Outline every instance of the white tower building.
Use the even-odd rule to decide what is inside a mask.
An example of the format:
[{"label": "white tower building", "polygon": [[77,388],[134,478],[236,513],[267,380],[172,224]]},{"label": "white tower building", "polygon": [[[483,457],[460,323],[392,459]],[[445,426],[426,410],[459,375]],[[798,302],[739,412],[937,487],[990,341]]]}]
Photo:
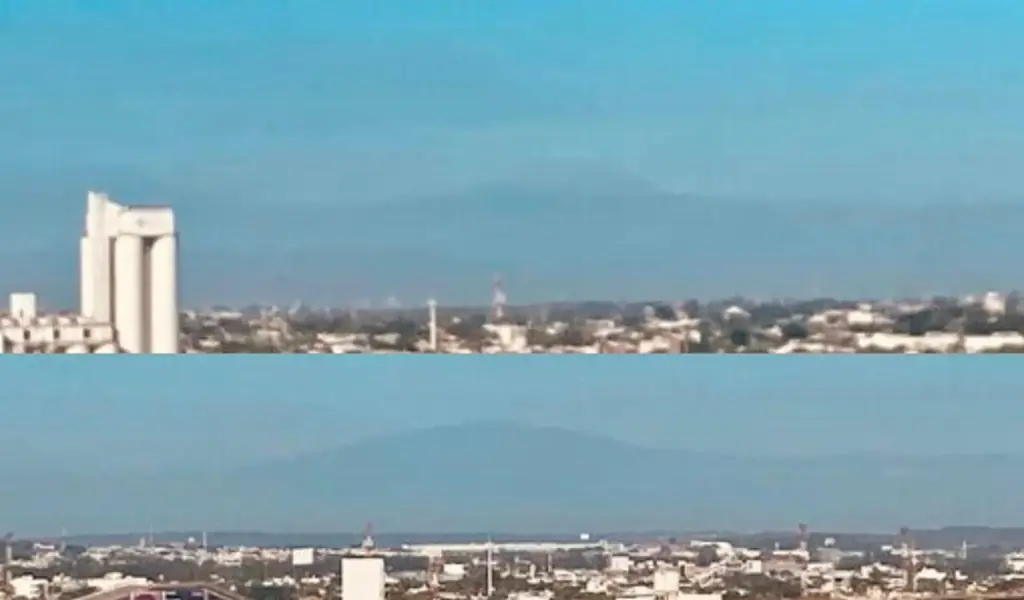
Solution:
[{"label": "white tower building", "polygon": [[112,201],[104,194],[89,191],[87,203],[86,230],[81,242],[81,312],[83,316],[97,322],[113,324],[117,343],[123,352],[172,354],[179,352],[179,318],[177,272],[177,235],[173,211],[167,206],[123,206]]},{"label": "white tower building", "polygon": [[349,556],[343,558],[341,566],[342,586],[342,600],[385,600],[385,587],[386,581],[384,559],[379,557],[365,556]]},{"label": "white tower building", "polygon": [[428,300],[428,319],[429,345],[430,351],[436,353],[438,349],[437,309],[437,302],[432,298]]}]

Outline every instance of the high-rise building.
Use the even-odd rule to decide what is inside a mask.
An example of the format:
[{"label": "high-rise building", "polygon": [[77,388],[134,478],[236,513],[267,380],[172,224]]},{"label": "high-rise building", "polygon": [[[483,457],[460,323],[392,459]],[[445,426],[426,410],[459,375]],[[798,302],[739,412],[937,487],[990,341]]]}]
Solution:
[{"label": "high-rise building", "polygon": [[383,558],[371,556],[347,556],[342,559],[341,569],[342,583],[342,600],[385,600],[385,586],[386,582],[385,567]]},{"label": "high-rise building", "polygon": [[112,201],[104,194],[89,191],[87,202],[86,228],[80,246],[81,315],[95,322],[112,324],[118,348],[124,353],[153,353],[171,354],[179,352],[179,318],[177,268],[177,234],[173,210],[163,206],[123,206]]}]

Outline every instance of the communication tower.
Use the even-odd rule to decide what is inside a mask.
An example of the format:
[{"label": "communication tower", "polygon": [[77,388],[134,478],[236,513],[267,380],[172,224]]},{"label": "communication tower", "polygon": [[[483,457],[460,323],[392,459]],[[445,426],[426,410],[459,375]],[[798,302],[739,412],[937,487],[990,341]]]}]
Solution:
[{"label": "communication tower", "polygon": [[372,552],[377,548],[373,536],[373,526],[372,522],[368,522],[364,529],[364,536],[360,545],[360,549],[366,552]]},{"label": "communication tower", "polygon": [[0,567],[0,597],[5,598],[13,598],[14,594],[10,579],[10,565],[13,559],[13,533],[8,532],[3,539],[4,544],[3,563]]},{"label": "communication tower", "polygon": [[491,311],[491,317],[493,322],[501,322],[505,317],[506,313],[507,297],[505,293],[501,276],[499,275],[493,279],[492,286]]},{"label": "communication tower", "polygon": [[798,526],[798,549],[803,553],[808,553],[809,540],[808,527],[807,523],[800,523]]},{"label": "communication tower", "polygon": [[438,349],[437,309],[437,303],[435,299],[432,298],[427,301],[428,311],[428,330],[430,351],[436,353]]},{"label": "communication tower", "polygon": [[486,550],[486,597],[489,598],[493,597],[495,592],[494,577],[494,545],[491,537],[488,535]]},{"label": "communication tower", "polygon": [[906,578],[906,589],[912,593],[916,592],[916,579],[915,575],[916,565],[914,542],[909,528],[905,526],[900,528],[900,542]]}]

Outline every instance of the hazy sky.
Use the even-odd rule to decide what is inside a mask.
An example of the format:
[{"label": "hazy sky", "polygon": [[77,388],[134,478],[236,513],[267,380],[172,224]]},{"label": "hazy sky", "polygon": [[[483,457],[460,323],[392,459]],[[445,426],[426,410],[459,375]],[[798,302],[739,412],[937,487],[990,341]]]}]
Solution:
[{"label": "hazy sky", "polygon": [[628,357],[529,358],[447,360],[442,358],[375,357],[344,359],[232,357],[216,360],[134,359],[126,356],[107,360],[27,360],[0,366],[6,392],[0,398],[0,466],[40,466],[65,464],[71,451],[78,459],[97,458],[106,468],[179,466],[219,460],[225,466],[343,446],[356,440],[437,425],[500,419],[599,434],[640,445],[742,455],[814,455],[868,452],[922,455],[973,453],[1024,454],[1024,446],[1015,429],[1024,417],[1019,372],[1014,359],[993,357],[843,358],[811,356],[795,359],[729,357],[684,359]]},{"label": "hazy sky", "polygon": [[[900,526],[1013,523],[1019,493],[1009,473],[1019,468],[1024,449],[1018,429],[1024,417],[1018,362],[1011,357],[712,357],[681,360],[667,357],[466,357],[455,362],[441,357],[355,357],[351,359],[228,356],[215,360],[121,357],[99,360],[28,359],[1,363],[0,475],[12,490],[0,499],[7,526],[18,532],[142,531],[149,527],[320,531],[358,528],[369,518],[388,530],[526,531],[728,527],[763,528],[809,519],[818,525],[886,531]],[[749,457],[831,457],[773,471],[770,460],[741,477],[715,460],[684,455],[671,459],[610,444],[523,429],[509,437],[493,426],[485,441],[464,431],[401,437],[424,428],[486,421],[557,427],[647,447]],[[667,477],[676,492],[639,510],[612,474],[629,471],[643,482]],[[539,471],[528,466],[558,443],[588,446],[596,455],[557,451],[568,467]],[[477,501],[477,488],[498,470],[502,482],[522,482],[488,501]],[[617,491],[587,513],[575,510],[580,488],[598,493],[604,484]],[[421,455],[452,468],[389,479]],[[986,503],[967,491],[932,497],[934,490],[947,489],[949,476],[963,478],[966,491],[985,485]],[[382,450],[347,448],[352,442],[395,434]],[[897,455],[944,457],[936,470],[897,459]],[[798,502],[773,484],[771,472],[800,489]],[[293,463],[271,461],[326,450]],[[877,465],[910,464],[894,475]],[[709,496],[692,493],[694,481],[703,481]],[[749,494],[758,494],[757,510],[749,510]],[[882,454],[882,462],[859,457]]]},{"label": "hazy sky", "polygon": [[[1024,102],[1024,68],[1020,63],[1024,6],[1013,0],[994,1],[679,1],[529,0],[495,3],[345,1],[211,3],[198,0],[5,2],[0,8],[0,154],[0,191],[20,203],[5,212],[0,289],[34,286],[58,303],[70,302],[85,188],[99,186],[126,202],[169,201],[179,211],[183,232],[184,291],[189,302],[295,297],[345,301],[398,294],[417,301],[429,293],[483,301],[491,272],[518,272],[519,298],[612,294],[614,277],[639,272],[629,285],[640,294],[681,294],[685,286],[664,282],[673,265],[622,266],[663,250],[649,241],[605,239],[594,255],[581,259],[577,247],[612,230],[607,217],[581,204],[561,246],[509,253],[485,243],[460,242],[473,227],[502,217],[481,186],[522,183],[525,172],[573,164],[709,199],[744,198],[761,202],[901,206],[956,202],[1018,202],[1024,187],[1017,160],[1024,152],[1019,106]],[[382,222],[369,229],[361,219],[392,214],[387,203],[411,203],[437,195],[468,195],[489,209],[472,220],[440,210],[439,223],[456,223],[429,236],[410,222]],[[852,274],[822,282],[840,291],[872,289],[881,294],[907,278],[905,273],[862,274],[868,265],[852,265]],[[717,283],[691,272],[697,294],[736,290],[776,292],[786,286],[760,282]],[[951,271],[914,284],[955,288],[976,284]],[[620,231],[647,227],[643,218],[614,224]],[[810,278],[786,284],[796,294],[813,288]],[[841,234],[869,243],[870,230]],[[981,244],[984,230],[958,233]],[[800,268],[822,269],[812,256]]]}]

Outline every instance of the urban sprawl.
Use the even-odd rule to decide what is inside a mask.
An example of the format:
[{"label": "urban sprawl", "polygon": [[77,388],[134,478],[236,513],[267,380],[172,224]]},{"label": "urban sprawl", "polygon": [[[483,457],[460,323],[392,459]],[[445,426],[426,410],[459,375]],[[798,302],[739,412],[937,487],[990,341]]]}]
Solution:
[{"label": "urban sprawl", "polygon": [[659,538],[621,542],[593,539],[585,533],[572,542],[505,542],[486,538],[460,543],[398,543],[391,547],[377,546],[369,535],[361,544],[345,547],[269,547],[265,545],[215,545],[204,535],[156,542],[143,536],[137,543],[92,545],[8,539],[3,571],[3,598],[25,600],[452,600],[473,599],[530,600],[713,600],[748,598],[829,598],[852,599],[1024,597],[1024,553],[965,539],[949,547],[928,547],[906,528],[893,536],[811,535],[803,524],[797,533],[732,537],[715,535]]},{"label": "urban sprawl", "polygon": [[1024,304],[1016,293],[989,292],[971,296],[908,300],[866,301],[834,299],[756,301],[738,298],[730,300],[628,303],[586,302],[511,306],[498,279],[493,287],[490,306],[476,309],[444,306],[431,299],[419,310],[312,310],[297,303],[285,311],[274,308],[183,310],[178,299],[178,227],[171,207],[118,204],[102,193],[88,192],[84,234],[80,241],[80,306],[75,311],[45,312],[34,292],[11,293],[8,312],[0,316],[0,352],[98,354],[129,353],[381,353],[398,352],[487,353],[977,353],[1024,352]]}]

